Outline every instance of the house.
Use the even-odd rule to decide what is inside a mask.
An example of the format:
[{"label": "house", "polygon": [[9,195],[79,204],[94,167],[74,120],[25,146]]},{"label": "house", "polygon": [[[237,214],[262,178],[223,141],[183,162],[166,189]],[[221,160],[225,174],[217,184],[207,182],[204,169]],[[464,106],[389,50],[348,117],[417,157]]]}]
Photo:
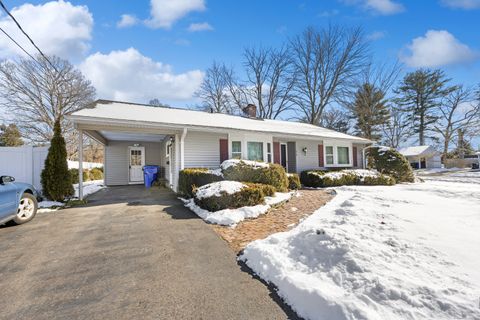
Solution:
[{"label": "house", "polygon": [[223,161],[232,158],[236,158],[278,163],[292,173],[309,169],[350,168],[362,168],[362,149],[372,141],[338,132],[309,124],[285,121],[261,119],[256,118],[256,107],[252,104],[244,108],[244,116],[238,116],[200,111],[143,105],[132,103],[98,100],[91,107],[75,112],[68,117],[79,132],[79,154],[81,158],[83,133],[104,145],[104,170],[105,184],[109,186],[143,183],[142,166],[147,165],[159,165],[162,169],[162,174],[172,189],[177,190],[179,171],[185,168],[195,167],[218,168]]},{"label": "house", "polygon": [[404,148],[398,151],[407,158],[411,165],[415,169],[421,169],[440,168],[442,167],[441,158],[441,153],[435,150],[432,146],[425,145],[423,146],[415,146]]}]

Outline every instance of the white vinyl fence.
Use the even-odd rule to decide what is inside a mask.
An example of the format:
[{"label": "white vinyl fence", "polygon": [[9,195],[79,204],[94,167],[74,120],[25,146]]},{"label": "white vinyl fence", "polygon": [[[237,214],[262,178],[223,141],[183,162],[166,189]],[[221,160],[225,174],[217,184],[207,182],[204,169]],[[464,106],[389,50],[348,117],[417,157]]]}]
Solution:
[{"label": "white vinyl fence", "polygon": [[16,181],[28,183],[33,185],[39,190],[41,190],[41,173],[44,167],[44,162],[47,155],[49,146],[42,147],[24,146],[19,147],[0,147],[0,175],[6,175],[13,176]]},{"label": "white vinyl fence", "polygon": [[[89,162],[85,162],[84,160],[83,165],[83,169],[86,169],[90,170],[94,168],[103,168],[103,163]],[[68,160],[68,165],[69,169],[74,169],[72,168],[78,169],[79,167],[79,163],[78,161],[74,161]]]}]

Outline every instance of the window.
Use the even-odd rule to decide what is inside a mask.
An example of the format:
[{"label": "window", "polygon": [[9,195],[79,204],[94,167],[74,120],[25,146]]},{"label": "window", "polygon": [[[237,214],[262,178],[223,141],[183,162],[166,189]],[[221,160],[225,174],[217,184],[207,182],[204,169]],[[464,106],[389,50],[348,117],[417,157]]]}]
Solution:
[{"label": "window", "polygon": [[334,163],[334,157],[333,150],[333,146],[326,146],[325,149],[325,154],[326,164],[329,165],[333,165]]},{"label": "window", "polygon": [[267,143],[267,162],[271,163],[272,161],[271,145],[271,143]]},{"label": "window", "polygon": [[232,158],[235,159],[240,159],[242,158],[241,143],[240,141],[232,141]]},{"label": "window", "polygon": [[263,152],[263,143],[261,142],[247,142],[247,156],[248,160],[259,161],[264,161]]},{"label": "window", "polygon": [[337,147],[337,161],[339,165],[348,165],[350,164],[349,155],[349,148],[347,147],[339,147],[341,146]]}]

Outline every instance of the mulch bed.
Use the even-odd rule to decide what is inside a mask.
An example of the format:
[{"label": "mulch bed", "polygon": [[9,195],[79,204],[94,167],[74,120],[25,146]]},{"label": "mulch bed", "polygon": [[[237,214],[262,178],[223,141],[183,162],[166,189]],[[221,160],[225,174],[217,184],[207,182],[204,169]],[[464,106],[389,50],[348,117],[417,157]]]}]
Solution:
[{"label": "mulch bed", "polygon": [[265,238],[274,233],[281,232],[289,230],[295,226],[302,220],[327,203],[333,196],[330,192],[323,190],[298,190],[299,195],[295,195],[287,202],[277,207],[271,209],[265,214],[253,219],[247,219],[241,222],[234,228],[211,224],[212,228],[226,241],[233,250],[237,253],[244,249],[247,244],[255,240]]}]

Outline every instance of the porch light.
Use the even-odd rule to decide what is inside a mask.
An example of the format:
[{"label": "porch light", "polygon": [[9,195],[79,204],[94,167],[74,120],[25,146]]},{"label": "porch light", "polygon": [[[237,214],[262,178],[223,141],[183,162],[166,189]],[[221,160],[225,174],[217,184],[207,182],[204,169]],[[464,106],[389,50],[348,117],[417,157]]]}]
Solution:
[{"label": "porch light", "polygon": [[304,155],[307,155],[307,151],[308,151],[307,147],[303,147],[302,152],[303,150]]},{"label": "porch light", "polygon": [[175,140],[173,136],[170,137],[170,142],[173,143],[175,142]]}]

